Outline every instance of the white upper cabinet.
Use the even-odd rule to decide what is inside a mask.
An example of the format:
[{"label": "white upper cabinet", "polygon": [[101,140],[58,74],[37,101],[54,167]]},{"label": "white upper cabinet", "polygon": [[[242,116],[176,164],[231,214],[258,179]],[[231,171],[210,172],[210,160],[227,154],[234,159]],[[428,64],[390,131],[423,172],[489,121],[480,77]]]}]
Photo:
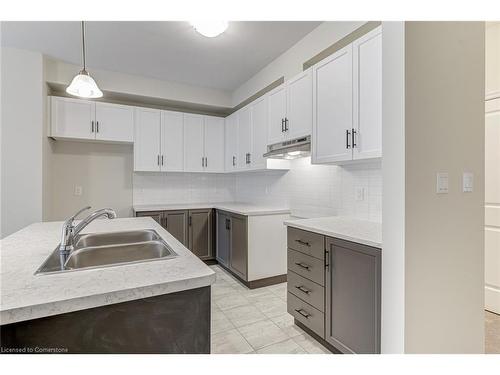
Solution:
[{"label": "white upper cabinet", "polygon": [[284,140],[288,140],[311,134],[312,122],[312,69],[308,69],[280,86],[271,91],[268,95],[268,144],[278,143]]},{"label": "white upper cabinet", "polygon": [[285,117],[285,139],[293,139],[304,136],[311,135],[312,123],[312,69],[308,69],[302,73],[287,82],[287,113]]},{"label": "white upper cabinet", "polygon": [[376,29],[365,35],[353,43],[353,69],[354,73],[353,87],[354,93],[353,112],[353,122],[354,134],[352,147],[354,160],[382,157],[382,38],[381,29]]},{"label": "white upper cabinet", "polygon": [[286,85],[283,84],[269,92],[268,97],[268,144],[274,144],[283,141],[285,137],[285,123],[287,99],[286,98]]},{"label": "white upper cabinet", "polygon": [[225,135],[224,122],[224,118],[191,114],[184,114],[184,171],[189,172],[213,172],[215,173],[224,172],[224,141]]},{"label": "white upper cabinet", "polygon": [[134,107],[108,103],[61,97],[51,97],[51,123],[50,136],[56,138],[61,138],[87,140],[94,140],[116,142],[133,142],[134,128]]},{"label": "white upper cabinet", "polygon": [[225,118],[225,171],[229,172],[237,170],[237,159],[238,149],[237,145],[238,139],[238,134],[237,113],[233,113]]},{"label": "white upper cabinet", "polygon": [[184,167],[184,131],[183,124],[184,116],[182,112],[162,111],[161,128],[161,158],[160,162],[162,171],[183,171]]},{"label": "white upper cabinet", "polygon": [[348,45],[320,62],[313,67],[313,104],[312,163],[324,163],[352,160],[351,140],[352,124],[352,45]]},{"label": "white upper cabinet", "polygon": [[251,154],[252,120],[252,114],[251,107],[252,106],[248,105],[241,109],[236,112],[238,117],[238,140],[237,144],[238,146],[237,167],[239,170],[246,169],[250,168],[251,164]]},{"label": "white upper cabinet", "polygon": [[161,170],[161,111],[152,109],[142,108],[136,108],[135,115],[135,128],[134,151],[134,171],[150,171],[157,172]]},{"label": "white upper cabinet", "polygon": [[267,159],[263,157],[263,154],[267,152],[267,133],[268,125],[267,127],[268,115],[268,96],[266,95],[251,103],[252,113],[252,146],[251,157],[250,159],[252,168],[259,169],[266,168],[267,163],[266,162]]},{"label": "white upper cabinet", "polygon": [[312,143],[312,163],[334,163],[382,157],[382,60],[381,27],[372,31],[313,66],[313,120]]},{"label": "white upper cabinet", "polygon": [[225,128],[225,118],[209,116],[205,116],[205,141],[204,145],[205,155],[205,172],[224,172],[224,158],[225,152],[224,148]]},{"label": "white upper cabinet", "polygon": [[204,144],[204,120],[202,115],[190,114],[184,114],[184,170],[187,172],[203,172],[205,163]]},{"label": "white upper cabinet", "polygon": [[54,137],[95,140],[95,102],[91,101],[68,98],[60,97],[51,97],[51,124],[50,135]]},{"label": "white upper cabinet", "polygon": [[134,107],[109,103],[95,102],[95,134],[97,140],[110,141],[133,142],[134,130]]}]

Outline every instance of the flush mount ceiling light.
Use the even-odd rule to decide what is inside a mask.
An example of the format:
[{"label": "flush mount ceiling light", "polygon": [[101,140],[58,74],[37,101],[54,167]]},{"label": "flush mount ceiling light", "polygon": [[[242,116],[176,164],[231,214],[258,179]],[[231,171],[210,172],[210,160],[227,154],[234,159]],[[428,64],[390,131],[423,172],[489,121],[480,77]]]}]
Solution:
[{"label": "flush mount ceiling light", "polygon": [[86,70],[85,38],[85,28],[84,21],[81,22],[82,30],[82,40],[83,62],[83,68],[73,79],[70,85],[66,88],[66,92],[71,95],[84,98],[99,98],[103,96],[102,91],[98,87],[96,83]]},{"label": "flush mount ceiling light", "polygon": [[190,21],[191,26],[199,33],[207,37],[213,38],[223,33],[227,29],[228,25],[228,21]]}]

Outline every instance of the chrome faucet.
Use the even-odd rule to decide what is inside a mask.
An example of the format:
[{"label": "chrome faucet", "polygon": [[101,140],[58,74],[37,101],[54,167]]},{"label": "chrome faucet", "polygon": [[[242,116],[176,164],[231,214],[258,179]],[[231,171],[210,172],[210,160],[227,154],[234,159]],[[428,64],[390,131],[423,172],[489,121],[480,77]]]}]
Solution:
[{"label": "chrome faucet", "polygon": [[113,209],[107,208],[97,210],[89,215],[76,226],[73,223],[76,217],[81,213],[91,208],[92,207],[88,206],[83,208],[65,221],[62,228],[61,241],[59,248],[61,267],[63,268],[66,261],[69,255],[74,248],[74,242],[75,236],[89,224],[96,219],[102,216],[106,216],[108,219],[112,219],[116,218],[116,214]]}]

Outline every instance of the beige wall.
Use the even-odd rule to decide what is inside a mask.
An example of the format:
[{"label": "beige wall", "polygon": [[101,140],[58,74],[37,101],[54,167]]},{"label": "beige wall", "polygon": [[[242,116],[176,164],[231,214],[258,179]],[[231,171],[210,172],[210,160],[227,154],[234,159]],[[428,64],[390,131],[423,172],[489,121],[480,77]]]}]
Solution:
[{"label": "beige wall", "polygon": [[[48,159],[50,178],[49,187],[50,191],[49,200],[46,204],[45,220],[63,220],[84,206],[89,205],[95,208],[112,207],[120,217],[132,216],[132,182],[133,158],[132,145],[93,143],[66,141],[50,141]],[[82,186],[84,193],[80,196],[74,196],[74,185]]]},{"label": "beige wall", "polygon": [[[405,310],[405,353],[482,353],[484,349],[484,159],[484,78],[485,71],[484,22],[407,22],[405,29],[405,115],[406,149]],[[449,172],[450,194],[436,194],[436,172]],[[463,171],[474,172],[474,193],[462,193],[461,179]]]}]

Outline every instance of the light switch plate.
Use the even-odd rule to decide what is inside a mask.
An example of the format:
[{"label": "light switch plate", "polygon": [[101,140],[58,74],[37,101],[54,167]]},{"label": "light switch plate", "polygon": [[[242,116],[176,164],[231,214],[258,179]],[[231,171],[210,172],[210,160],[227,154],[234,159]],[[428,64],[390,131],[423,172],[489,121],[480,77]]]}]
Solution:
[{"label": "light switch plate", "polygon": [[438,172],[437,175],[437,183],[436,192],[439,194],[445,194],[449,192],[449,176],[447,172]]},{"label": "light switch plate", "polygon": [[473,173],[469,172],[463,172],[463,179],[462,184],[463,188],[463,192],[473,192],[473,181],[474,177]]}]

